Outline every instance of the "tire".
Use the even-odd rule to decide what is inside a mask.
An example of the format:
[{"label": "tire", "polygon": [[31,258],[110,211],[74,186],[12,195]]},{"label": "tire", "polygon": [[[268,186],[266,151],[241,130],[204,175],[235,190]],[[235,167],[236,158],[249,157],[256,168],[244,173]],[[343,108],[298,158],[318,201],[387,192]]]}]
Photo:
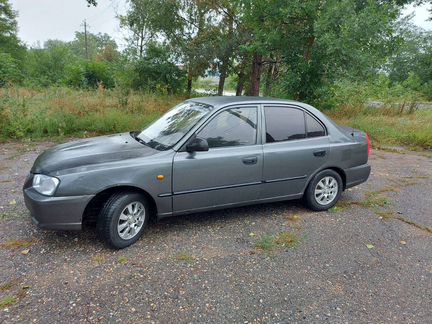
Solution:
[{"label": "tire", "polygon": [[145,197],[139,193],[129,192],[120,192],[112,195],[105,203],[99,215],[96,226],[98,234],[110,247],[117,249],[123,249],[133,244],[140,238],[144,231],[150,216],[150,209],[149,204]]},{"label": "tire", "polygon": [[336,172],[330,169],[326,169],[316,174],[309,184],[305,192],[304,196],[307,206],[311,209],[315,211],[323,211],[327,210],[335,205],[339,199],[343,190],[343,183],[340,175]]}]

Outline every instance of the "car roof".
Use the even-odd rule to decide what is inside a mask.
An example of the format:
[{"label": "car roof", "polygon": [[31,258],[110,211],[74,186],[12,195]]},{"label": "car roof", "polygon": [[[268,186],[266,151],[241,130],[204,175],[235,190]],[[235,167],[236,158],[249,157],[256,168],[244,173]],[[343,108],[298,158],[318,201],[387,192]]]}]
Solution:
[{"label": "car roof", "polygon": [[210,96],[208,97],[204,97],[192,98],[187,101],[189,101],[201,103],[213,106],[215,108],[219,108],[219,107],[231,104],[245,104],[249,103],[251,104],[274,103],[289,103],[293,104],[302,105],[303,104],[297,101],[280,99],[267,97],[253,96]]}]

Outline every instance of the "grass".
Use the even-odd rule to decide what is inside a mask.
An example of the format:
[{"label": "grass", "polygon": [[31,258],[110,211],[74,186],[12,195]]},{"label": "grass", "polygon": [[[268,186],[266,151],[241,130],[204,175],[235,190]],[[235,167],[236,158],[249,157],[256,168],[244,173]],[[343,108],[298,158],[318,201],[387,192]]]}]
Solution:
[{"label": "grass", "polygon": [[269,254],[274,254],[278,249],[283,248],[292,248],[296,246],[300,242],[301,238],[297,234],[289,232],[281,232],[276,235],[272,235],[268,234],[261,237],[255,244],[255,248],[259,250],[263,251]]},{"label": "grass", "polygon": [[375,211],[376,215],[382,218],[383,219],[393,219],[395,216],[394,212],[390,210],[384,210],[382,211]]},{"label": "grass", "polygon": [[[142,129],[170,108],[186,98],[179,96],[171,96],[137,92],[126,92],[119,90],[76,90],[68,88],[51,88],[38,90],[16,87],[0,89],[0,140],[17,139],[39,139],[48,137],[52,139],[67,137],[88,137],[97,135]],[[432,149],[432,110],[426,110],[406,112],[396,108],[360,108],[353,106],[345,105],[326,113],[338,123],[360,129],[369,133],[372,140],[372,145],[379,148],[397,146],[406,146],[414,150]],[[203,80],[197,84],[204,87],[210,86],[210,82]]]},{"label": "grass", "polygon": [[365,199],[360,202],[360,204],[364,207],[368,208],[375,207],[383,207],[389,204],[389,202],[387,198],[380,195],[380,192],[367,192],[365,195]]},{"label": "grass", "polygon": [[101,134],[121,132],[141,129],[177,103],[181,102],[185,98],[174,96],[165,96],[133,92],[126,95],[120,91],[112,90],[88,91],[65,88],[51,88],[38,91],[24,88],[6,88],[0,90],[0,139],[19,139],[72,136],[81,137],[87,137]]},{"label": "grass", "polygon": [[392,146],[397,145],[406,146],[411,149],[432,149],[432,119],[432,110],[428,109],[415,111],[411,113],[403,112],[394,108],[369,108],[341,107],[327,113],[337,123],[362,130],[368,133],[371,139],[371,146],[381,148],[389,145]]},{"label": "grass", "polygon": [[96,265],[102,265],[105,261],[105,257],[101,255],[96,255],[92,257],[92,262]]},{"label": "grass", "polygon": [[196,262],[197,260],[197,258],[190,254],[186,252],[177,252],[173,257],[174,260],[178,262],[184,262],[190,264],[192,264]]},{"label": "grass", "polygon": [[125,256],[119,256],[118,258],[118,262],[121,264],[126,264],[128,262],[128,258]]},{"label": "grass", "polygon": [[6,297],[0,298],[0,308],[4,308],[12,305],[16,303],[17,302],[17,298],[13,296],[4,296]]},{"label": "grass", "polygon": [[15,278],[11,280],[0,285],[0,291],[5,291],[10,289],[16,286],[20,281],[18,278]]},{"label": "grass", "polygon": [[24,240],[16,240],[12,239],[14,240],[9,240],[5,242],[0,243],[0,247],[3,248],[26,248],[30,247],[33,243],[32,241]]}]

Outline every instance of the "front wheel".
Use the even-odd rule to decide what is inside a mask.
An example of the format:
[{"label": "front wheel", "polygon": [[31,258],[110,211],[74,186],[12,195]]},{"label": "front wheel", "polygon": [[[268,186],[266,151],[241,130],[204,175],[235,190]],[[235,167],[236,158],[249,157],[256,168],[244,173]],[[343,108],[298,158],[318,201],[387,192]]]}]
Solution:
[{"label": "front wheel", "polygon": [[343,185],[342,180],[339,174],[332,170],[328,169],[320,172],[315,176],[309,184],[306,190],[305,195],[305,199],[308,207],[313,210],[318,211],[322,211],[327,210],[335,205],[339,199],[341,195],[343,189]]},{"label": "front wheel", "polygon": [[149,205],[145,197],[137,193],[121,192],[113,195],[107,200],[102,209],[97,222],[97,230],[102,239],[106,241],[112,248],[121,249],[126,247],[136,242],[142,234],[146,226],[150,213]]}]

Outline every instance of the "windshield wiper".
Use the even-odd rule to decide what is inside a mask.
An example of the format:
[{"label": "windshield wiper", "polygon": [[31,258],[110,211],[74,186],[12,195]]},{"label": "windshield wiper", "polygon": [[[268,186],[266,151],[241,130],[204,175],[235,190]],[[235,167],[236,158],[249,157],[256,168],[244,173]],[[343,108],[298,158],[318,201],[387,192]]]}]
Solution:
[{"label": "windshield wiper", "polygon": [[139,132],[137,131],[132,131],[131,133],[130,131],[131,138],[132,136],[135,140],[144,145],[145,145],[149,146],[148,145],[144,140],[139,137],[138,136]]},{"label": "windshield wiper", "polygon": [[152,139],[153,140],[151,140],[147,143],[145,144],[152,148],[156,149],[160,151],[163,151],[167,149],[168,148],[167,146]]}]

